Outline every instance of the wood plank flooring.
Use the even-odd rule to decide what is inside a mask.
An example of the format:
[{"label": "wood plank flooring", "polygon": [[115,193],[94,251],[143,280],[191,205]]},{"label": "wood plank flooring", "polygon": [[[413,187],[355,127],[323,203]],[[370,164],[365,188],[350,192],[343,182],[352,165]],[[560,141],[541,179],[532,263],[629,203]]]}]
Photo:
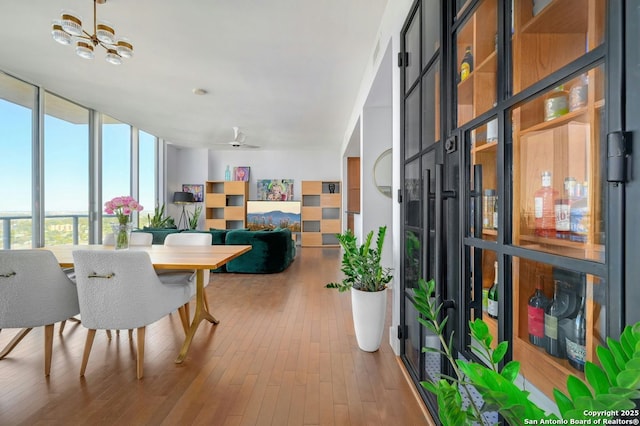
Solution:
[{"label": "wood plank flooring", "polygon": [[[43,328],[34,329],[5,360],[0,361],[0,425],[386,425],[422,425],[431,423],[406,380],[385,334],[381,350],[375,353],[362,352],[357,347],[353,328],[349,294],[326,289],[323,284],[340,278],[340,249],[298,248],[296,259],[284,273],[264,275],[238,274],[212,274],[207,291],[212,312],[220,321],[219,326],[201,323],[185,362],[181,365],[173,364],[184,337],[177,312],[146,328],[144,379],[137,381],[135,370],[135,339],[130,341],[126,330],[108,340],[105,332],[97,332],[85,377],[78,377],[86,331],[81,325],[68,322],[62,335],[55,331],[51,376],[45,379],[43,368]],[[17,330],[1,330],[0,347],[7,343]]]}]

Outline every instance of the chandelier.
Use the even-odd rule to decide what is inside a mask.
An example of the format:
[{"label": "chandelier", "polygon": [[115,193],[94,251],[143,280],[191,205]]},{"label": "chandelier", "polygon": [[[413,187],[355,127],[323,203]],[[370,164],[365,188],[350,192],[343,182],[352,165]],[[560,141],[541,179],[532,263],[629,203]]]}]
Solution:
[{"label": "chandelier", "polygon": [[87,59],[94,59],[94,47],[100,46],[106,50],[105,60],[114,65],[118,65],[122,63],[122,58],[131,58],[133,55],[133,45],[129,39],[122,37],[116,38],[114,28],[109,22],[102,20],[98,21],[96,18],[96,6],[98,3],[103,4],[107,0],[93,0],[93,33],[90,34],[82,28],[82,18],[73,12],[63,10],[61,14],[61,18],[52,22],[52,36],[54,40],[63,45],[70,45],[74,43],[76,47],[76,54],[81,57]]}]

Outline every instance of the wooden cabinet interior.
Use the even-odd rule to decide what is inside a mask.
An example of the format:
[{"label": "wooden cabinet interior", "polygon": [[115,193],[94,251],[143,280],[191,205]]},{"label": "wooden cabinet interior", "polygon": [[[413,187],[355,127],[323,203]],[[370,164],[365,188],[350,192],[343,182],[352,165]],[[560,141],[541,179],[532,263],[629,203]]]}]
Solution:
[{"label": "wooden cabinet interior", "polygon": [[[513,240],[516,245],[566,256],[600,261],[604,260],[600,220],[602,216],[600,180],[601,111],[604,104],[604,68],[600,65],[588,71],[588,96],[585,104],[553,119],[545,116],[546,93],[517,106],[511,113],[513,133]],[[513,64],[513,92],[517,93],[546,77],[602,43],[604,36],[604,0],[553,0],[534,16],[532,0],[514,1]],[[554,387],[566,391],[566,379],[569,374],[585,377],[582,373],[570,366],[567,360],[553,357],[528,341],[527,299],[534,293],[538,275],[544,275],[551,279],[551,266],[515,257],[512,264],[513,288],[513,354],[515,359],[521,362],[521,374],[552,399]],[[534,193],[541,185],[542,171],[551,171],[552,187],[562,195],[565,177],[571,176],[589,189],[586,196],[589,201],[588,214],[592,221],[585,242],[536,235],[534,220]],[[587,329],[586,346],[587,360],[595,361],[595,347],[601,342],[597,332],[600,306],[593,298],[593,287],[599,285],[590,275],[586,281],[586,295]],[[577,84],[582,75],[563,83],[567,90]],[[553,288],[545,288],[546,297],[553,298]]]},{"label": "wooden cabinet interior", "polygon": [[[465,123],[492,108],[496,104],[497,87],[496,83],[497,69],[496,39],[497,29],[497,5],[496,0],[485,0],[479,6],[468,22],[463,25],[456,35],[457,66],[458,72],[457,97],[457,122],[459,126]],[[474,67],[468,77],[460,82],[460,67],[468,47],[472,50]]]}]

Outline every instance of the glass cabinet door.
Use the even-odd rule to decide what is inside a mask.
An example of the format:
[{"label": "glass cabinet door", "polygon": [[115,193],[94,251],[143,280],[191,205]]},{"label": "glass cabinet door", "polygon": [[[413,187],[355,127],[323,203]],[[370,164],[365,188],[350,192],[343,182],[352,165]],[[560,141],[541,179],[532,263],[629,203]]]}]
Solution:
[{"label": "glass cabinet door", "polygon": [[606,230],[605,226],[607,189],[604,162],[606,158],[605,81],[604,50],[594,50],[604,42],[605,0],[547,0],[543,1],[515,1],[513,5],[512,52],[513,93],[528,91],[529,95],[506,111],[511,145],[506,159],[512,178],[510,189],[510,234],[506,239],[520,252],[510,257],[511,275],[509,285],[512,292],[512,322],[510,326],[514,359],[521,362],[521,376],[552,399],[553,387],[565,391],[568,374],[584,377],[584,361],[596,361],[595,349],[605,338],[607,282],[604,274]]},{"label": "glass cabinet door", "polygon": [[463,23],[457,31],[455,38],[456,61],[457,73],[455,77],[457,98],[457,125],[460,126],[490,109],[496,105],[497,93],[496,74],[497,66],[497,0],[483,0],[472,15]]}]

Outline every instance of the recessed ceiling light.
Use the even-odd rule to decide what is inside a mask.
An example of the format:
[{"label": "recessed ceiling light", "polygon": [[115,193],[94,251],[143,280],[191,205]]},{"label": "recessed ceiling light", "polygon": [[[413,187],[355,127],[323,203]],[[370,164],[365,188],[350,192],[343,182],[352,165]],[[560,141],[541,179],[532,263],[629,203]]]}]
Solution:
[{"label": "recessed ceiling light", "polygon": [[208,93],[205,89],[199,88],[195,88],[192,90],[193,94],[198,95],[204,95]]}]

